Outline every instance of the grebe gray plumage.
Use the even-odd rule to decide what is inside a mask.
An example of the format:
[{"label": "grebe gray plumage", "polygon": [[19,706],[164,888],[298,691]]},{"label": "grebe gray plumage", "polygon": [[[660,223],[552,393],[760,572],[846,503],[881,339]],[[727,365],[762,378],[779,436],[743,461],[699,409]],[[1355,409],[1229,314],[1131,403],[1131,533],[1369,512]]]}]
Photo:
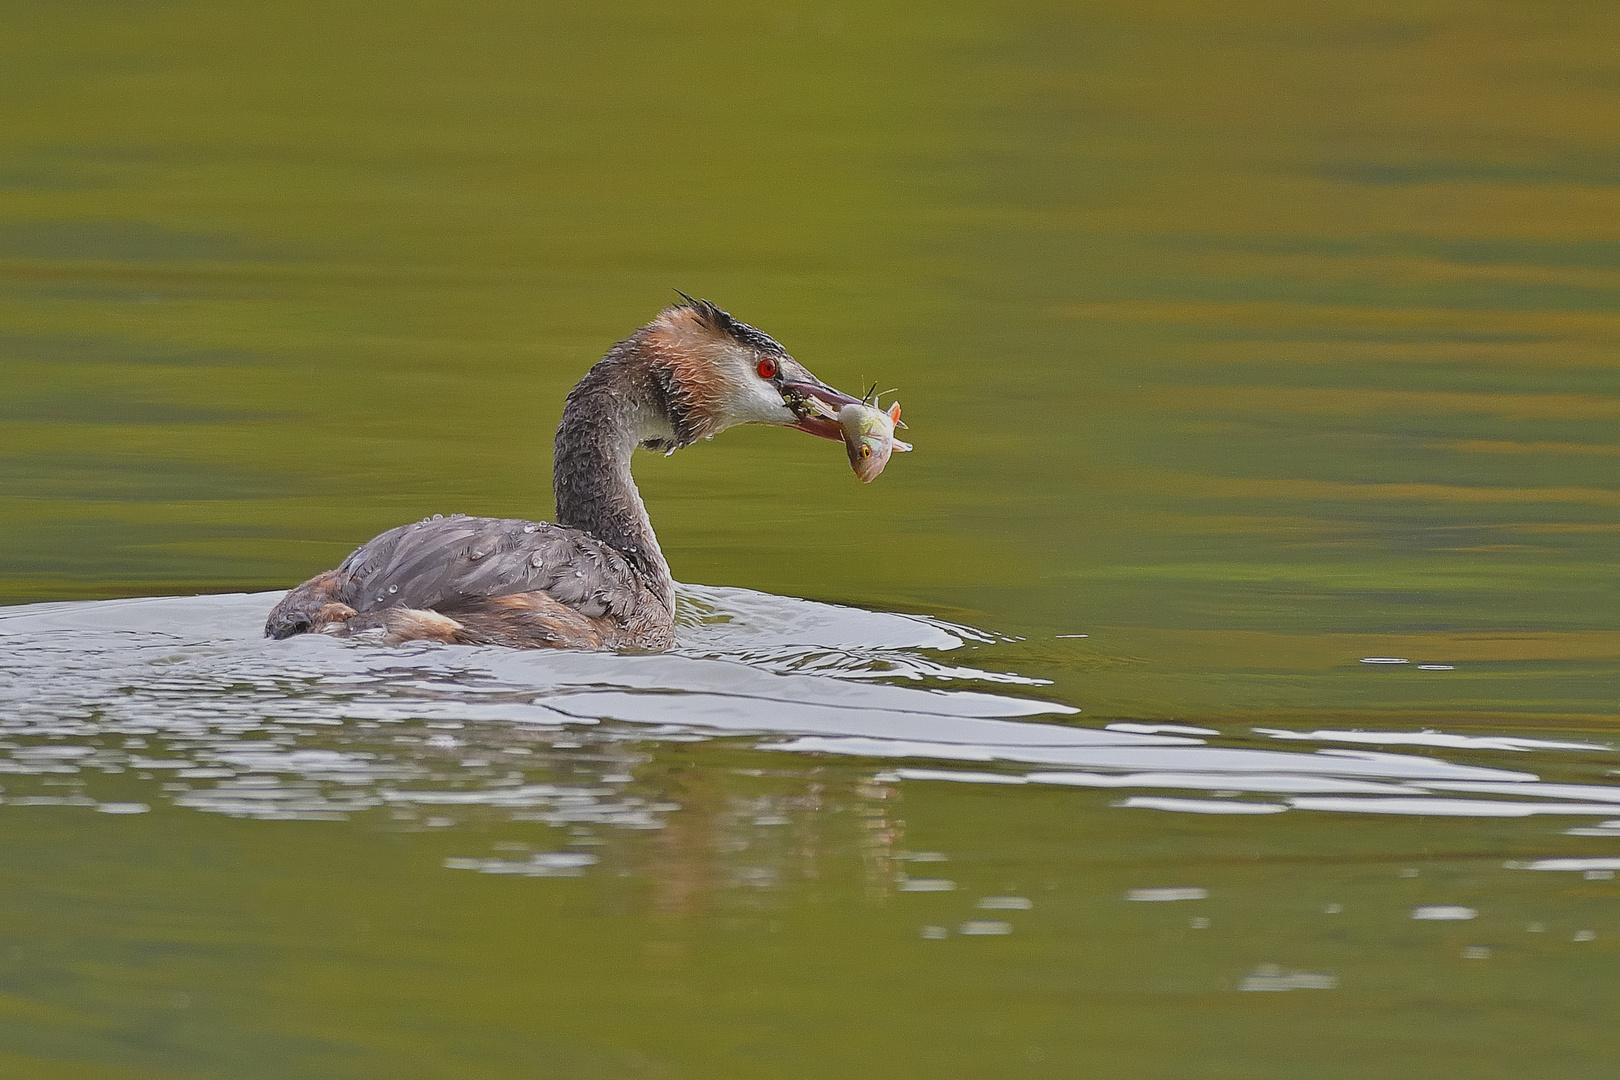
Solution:
[{"label": "grebe gray plumage", "polygon": [[770,423],[841,441],[837,410],[859,400],[825,385],[791,357],[777,341],[705,300],[686,298],[610,350],[569,392],[553,448],[557,523],[461,516],[435,517],[387,531],[359,548],[339,566],[292,589],[271,611],[264,632],[273,639],[308,632],[380,631],[386,641],[427,640],[522,647],[666,649],[673,644],[674,583],[631,474],[630,457],[638,446],[668,453],[741,423]]}]

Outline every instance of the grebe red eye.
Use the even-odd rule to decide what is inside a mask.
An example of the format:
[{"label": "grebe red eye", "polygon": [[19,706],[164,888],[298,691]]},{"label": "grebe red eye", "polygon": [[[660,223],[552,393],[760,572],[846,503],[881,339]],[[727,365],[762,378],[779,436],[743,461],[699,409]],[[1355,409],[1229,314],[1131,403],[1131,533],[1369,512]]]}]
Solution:
[{"label": "grebe red eye", "polygon": [[762,359],[758,362],[757,369],[758,373],[761,378],[768,379],[774,378],[777,374],[778,368],[775,360],[767,357]]}]

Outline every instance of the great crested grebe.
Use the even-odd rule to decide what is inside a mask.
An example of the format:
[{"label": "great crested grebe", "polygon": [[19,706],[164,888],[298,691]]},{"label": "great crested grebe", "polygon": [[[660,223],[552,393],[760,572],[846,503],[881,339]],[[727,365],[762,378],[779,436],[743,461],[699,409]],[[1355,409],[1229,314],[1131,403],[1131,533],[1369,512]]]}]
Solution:
[{"label": "great crested grebe", "polygon": [[435,517],[384,532],[352,553],[337,569],[320,574],[290,591],[271,611],[264,632],[275,639],[307,632],[347,633],[375,629],[389,642],[418,640],[525,647],[666,649],[674,643],[673,580],[630,472],[630,457],[637,446],[669,453],[740,423],[770,423],[841,441],[837,411],[859,400],[823,384],[770,337],[705,300],[685,299],[609,350],[569,392],[553,447],[557,523],[461,516]]}]

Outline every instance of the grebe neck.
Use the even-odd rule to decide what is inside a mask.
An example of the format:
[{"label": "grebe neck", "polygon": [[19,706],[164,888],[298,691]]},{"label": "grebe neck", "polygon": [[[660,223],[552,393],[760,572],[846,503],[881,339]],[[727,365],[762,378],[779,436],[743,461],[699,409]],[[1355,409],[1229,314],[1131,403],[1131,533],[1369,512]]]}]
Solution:
[{"label": "grebe neck", "polygon": [[631,473],[630,462],[633,451],[644,442],[674,439],[662,387],[650,365],[638,352],[635,337],[615,347],[583,377],[568,395],[554,445],[554,489],[557,523],[585,531],[622,553],[672,614],[675,606],[672,578]]}]

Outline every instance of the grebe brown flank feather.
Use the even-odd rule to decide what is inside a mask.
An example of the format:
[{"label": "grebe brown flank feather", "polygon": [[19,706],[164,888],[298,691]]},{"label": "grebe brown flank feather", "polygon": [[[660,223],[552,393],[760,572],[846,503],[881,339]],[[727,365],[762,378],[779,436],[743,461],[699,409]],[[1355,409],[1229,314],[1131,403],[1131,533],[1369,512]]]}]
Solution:
[{"label": "grebe brown flank feather", "polygon": [[568,394],[554,445],[554,486],[558,523],[462,516],[434,517],[386,531],[352,553],[337,569],[318,575],[289,592],[270,613],[265,633],[276,639],[314,631],[335,633],[378,630],[386,641],[424,640],[523,647],[664,649],[673,645],[674,584],[631,474],[630,457],[638,446],[668,453],[740,423],[771,423],[838,440],[843,432],[810,398],[836,409],[858,400],[820,383],[773,339],[708,302],[683,296],[684,303],[665,308],[651,323],[612,347]]}]

